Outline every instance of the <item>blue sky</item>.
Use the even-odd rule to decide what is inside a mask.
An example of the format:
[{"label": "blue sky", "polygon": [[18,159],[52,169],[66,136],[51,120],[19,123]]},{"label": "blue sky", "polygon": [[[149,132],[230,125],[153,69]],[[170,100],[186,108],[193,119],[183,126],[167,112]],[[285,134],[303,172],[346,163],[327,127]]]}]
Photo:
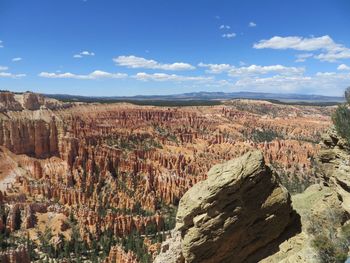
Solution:
[{"label": "blue sky", "polygon": [[240,1],[178,0],[128,1],[106,0],[0,0],[0,89],[19,91],[31,90],[35,92],[88,95],[103,95],[170,94],[197,91],[222,91],[226,92],[245,91],[341,95],[344,88],[350,85],[350,0],[310,0],[306,1],[256,0]]}]

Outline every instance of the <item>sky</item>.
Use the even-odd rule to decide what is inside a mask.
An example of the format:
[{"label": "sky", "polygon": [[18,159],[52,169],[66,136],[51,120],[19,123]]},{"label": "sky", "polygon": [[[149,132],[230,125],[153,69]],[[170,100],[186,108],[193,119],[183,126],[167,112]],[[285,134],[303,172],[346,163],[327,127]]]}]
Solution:
[{"label": "sky", "polygon": [[247,0],[243,1],[223,0],[141,0],[0,0],[0,89],[15,91],[32,91],[41,93],[98,96],[122,96],[162,94],[173,94],[203,91],[235,92],[240,91],[313,94],[340,96],[350,83],[350,0]]}]

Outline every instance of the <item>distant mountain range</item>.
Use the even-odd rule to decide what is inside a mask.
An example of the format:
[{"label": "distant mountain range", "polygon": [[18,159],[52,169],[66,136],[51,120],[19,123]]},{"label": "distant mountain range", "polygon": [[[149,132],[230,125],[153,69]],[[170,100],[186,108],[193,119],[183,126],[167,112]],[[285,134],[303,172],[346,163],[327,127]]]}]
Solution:
[{"label": "distant mountain range", "polygon": [[107,102],[112,101],[141,101],[145,100],[174,101],[205,100],[218,100],[241,99],[275,100],[286,102],[343,102],[345,98],[334,96],[313,95],[299,94],[285,94],[271,93],[249,92],[233,92],[229,93],[221,92],[192,92],[190,93],[177,94],[167,95],[147,95],[125,96],[81,96],[77,95],[55,94],[45,94],[45,96],[65,101],[82,101],[86,102],[103,101]]}]

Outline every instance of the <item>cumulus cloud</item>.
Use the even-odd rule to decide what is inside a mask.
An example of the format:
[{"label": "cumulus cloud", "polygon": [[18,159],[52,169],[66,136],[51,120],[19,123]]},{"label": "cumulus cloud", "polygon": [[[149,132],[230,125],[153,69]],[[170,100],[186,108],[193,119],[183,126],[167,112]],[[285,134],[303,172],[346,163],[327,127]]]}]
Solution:
[{"label": "cumulus cloud", "polygon": [[144,58],[131,55],[132,56],[119,56],[115,58],[113,58],[113,60],[117,65],[126,67],[131,68],[136,68],[155,69],[168,70],[172,71],[183,70],[191,70],[195,69],[195,67],[187,63],[180,62],[176,62],[171,64],[167,64],[161,63],[151,59],[146,59]]},{"label": "cumulus cloud", "polygon": [[308,58],[312,57],[314,55],[311,53],[304,53],[296,55],[296,59],[295,62],[303,62]]},{"label": "cumulus cloud", "polygon": [[60,73],[40,72],[38,76],[46,78],[63,79],[79,79],[84,80],[105,79],[116,79],[125,78],[129,75],[122,73],[111,73],[99,70],[96,70],[86,75],[76,74],[75,74],[68,72],[64,73]]},{"label": "cumulus cloud", "polygon": [[12,62],[18,62],[22,60],[22,58],[20,57],[16,57],[12,59]]},{"label": "cumulus cloud", "polygon": [[0,78],[21,78],[26,76],[26,74],[16,74],[8,72],[0,72]]},{"label": "cumulus cloud", "polygon": [[350,71],[350,67],[345,64],[342,64],[338,66],[337,69],[341,71]]},{"label": "cumulus cloud", "polygon": [[206,71],[207,73],[218,74],[226,72],[230,70],[234,66],[232,66],[228,64],[206,64],[202,62],[198,64],[199,67],[208,68]]},{"label": "cumulus cloud", "polygon": [[297,75],[302,74],[305,70],[304,68],[294,67],[288,67],[280,65],[263,66],[257,65],[251,65],[247,67],[232,68],[228,73],[231,76],[237,77],[241,76],[254,75],[262,75],[270,73],[277,73],[285,75]]},{"label": "cumulus cloud", "polygon": [[96,53],[87,51],[83,51],[81,52],[72,56],[75,58],[80,58],[88,56],[95,56],[95,54]]},{"label": "cumulus cloud", "polygon": [[335,62],[342,59],[350,59],[350,49],[346,48],[342,49],[344,50],[337,51],[333,51],[325,53],[322,53],[314,57],[321,60],[323,61],[334,62]]},{"label": "cumulus cloud", "polygon": [[261,40],[257,43],[255,43],[253,47],[257,49],[269,48],[274,49],[292,49],[304,51],[312,51],[320,49],[324,49],[328,50],[333,48],[338,44],[335,44],[333,40],[327,35],[325,36],[319,37],[305,38],[296,36],[286,37],[275,36],[270,39],[266,40]]},{"label": "cumulus cloud", "polygon": [[248,26],[251,27],[255,27],[258,25],[254,22],[249,22]]},{"label": "cumulus cloud", "polygon": [[277,87],[279,91],[295,91],[299,86],[295,83],[299,83],[303,82],[304,83],[310,81],[311,79],[310,77],[300,76],[286,76],[276,75],[271,77],[255,78],[247,78],[239,79],[235,84],[236,87],[241,88],[245,87],[249,87],[255,90],[262,90],[267,91],[276,90]]},{"label": "cumulus cloud", "polygon": [[223,24],[221,25],[220,25],[219,29],[229,29],[232,28],[228,25],[225,25]]},{"label": "cumulus cloud", "polygon": [[309,93],[318,94],[322,94],[334,96],[341,95],[343,92],[344,86],[345,88],[350,80],[350,74],[339,73],[331,72],[319,72],[314,75],[310,76],[298,75],[300,76],[289,76],[277,75],[270,77],[244,78],[238,80],[233,86],[238,89],[259,91],[268,92],[274,92],[278,89],[280,92],[284,92],[305,93],[306,89]]},{"label": "cumulus cloud", "polygon": [[226,33],[221,35],[223,36],[221,37],[228,39],[234,38],[236,35],[236,33]]},{"label": "cumulus cloud", "polygon": [[140,72],[133,76],[133,77],[139,80],[146,81],[175,81],[179,82],[188,81],[208,81],[213,79],[212,77],[196,76],[185,76],[173,74],[159,73],[155,73],[151,74],[143,72]]},{"label": "cumulus cloud", "polygon": [[222,73],[228,73],[228,75],[235,77],[245,76],[260,75],[271,73],[277,73],[286,75],[301,74],[306,70],[304,68],[296,67],[288,67],[281,65],[273,65],[267,66],[253,65],[240,67],[236,67],[232,65],[226,64],[209,64],[199,63],[198,66],[201,67],[208,68],[207,73],[217,74]]},{"label": "cumulus cloud", "polygon": [[26,76],[26,74],[18,74],[7,72],[6,72],[9,68],[6,66],[1,66],[0,64],[0,78],[21,78]]},{"label": "cumulus cloud", "polygon": [[270,39],[266,40],[261,40],[252,46],[256,49],[263,49],[267,48],[272,49],[280,49],[278,50],[292,49],[300,51],[320,51],[321,53],[313,57],[323,61],[333,62],[342,59],[346,59],[350,58],[350,49],[341,44],[336,43],[329,35],[324,35],[326,36],[305,38],[297,36],[293,36],[285,37],[275,36]]}]

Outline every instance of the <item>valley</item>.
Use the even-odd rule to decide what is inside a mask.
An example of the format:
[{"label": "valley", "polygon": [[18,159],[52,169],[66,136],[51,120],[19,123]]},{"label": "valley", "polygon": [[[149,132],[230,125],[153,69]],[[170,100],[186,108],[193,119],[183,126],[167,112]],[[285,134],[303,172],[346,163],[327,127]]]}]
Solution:
[{"label": "valley", "polygon": [[[283,185],[292,193],[302,192],[310,185],[319,181],[312,166],[314,160],[320,149],[319,143],[321,136],[331,125],[330,115],[336,107],[281,105],[265,101],[247,100],[228,100],[219,105],[178,107],[141,106],[124,103],[109,104],[70,102],[65,103],[32,93],[17,94],[2,92],[0,98],[0,176],[1,204],[0,232],[4,233],[0,241],[5,253],[10,254],[14,257],[23,257],[22,262],[53,259],[59,261],[68,257],[103,262],[108,262],[118,254],[119,262],[151,262],[158,252],[162,243],[174,227],[177,207],[182,196],[195,184],[207,178],[207,173],[212,166],[238,157],[256,148],[263,152],[265,161],[277,172]],[[33,251],[22,250],[18,245],[30,243]]]},{"label": "valley", "polygon": [[[169,230],[174,227],[176,210],[180,199],[189,188],[206,178],[208,170],[214,165],[240,156],[253,149],[263,150],[266,162],[281,174],[281,181],[292,192],[299,192],[318,180],[311,166],[313,159],[320,149],[318,143],[322,133],[330,126],[330,117],[333,107],[286,106],[263,101],[245,100],[225,101],[222,106],[172,107],[139,106],[128,104],[106,104],[64,103],[31,93],[20,95],[2,93],[2,104],[7,107],[0,114],[1,175],[0,186],[2,193],[1,204],[3,208],[0,231],[6,232],[13,242],[3,241],[2,247],[16,247],[18,236],[26,237],[36,247],[34,259],[50,257],[58,259],[64,255],[56,255],[61,251],[67,254],[75,251],[75,256],[87,259],[97,255],[108,260],[110,254],[119,253],[122,258],[133,258],[141,262],[151,262]],[[82,247],[95,248],[94,254],[87,250],[69,251],[69,243],[74,237]],[[44,238],[50,238],[45,241],[52,244],[45,250],[40,242]],[[106,245],[100,246],[105,241]]]}]

